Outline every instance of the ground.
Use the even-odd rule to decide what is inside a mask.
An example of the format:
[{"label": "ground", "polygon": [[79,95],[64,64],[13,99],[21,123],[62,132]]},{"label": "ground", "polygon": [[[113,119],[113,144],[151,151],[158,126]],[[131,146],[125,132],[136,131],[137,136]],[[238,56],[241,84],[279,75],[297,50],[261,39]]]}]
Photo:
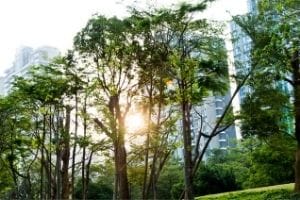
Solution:
[{"label": "ground", "polygon": [[264,200],[268,199],[273,200],[289,199],[294,200],[300,199],[300,196],[292,193],[294,184],[292,183],[290,184],[278,185],[274,186],[264,187],[252,189],[223,193],[210,195],[202,196],[195,199],[200,200],[251,200]]}]

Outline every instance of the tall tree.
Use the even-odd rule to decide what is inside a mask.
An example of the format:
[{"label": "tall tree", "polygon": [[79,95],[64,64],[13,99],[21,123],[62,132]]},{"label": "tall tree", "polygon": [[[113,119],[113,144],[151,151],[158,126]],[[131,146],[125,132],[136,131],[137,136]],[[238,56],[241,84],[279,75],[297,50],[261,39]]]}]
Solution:
[{"label": "tall tree", "polygon": [[200,19],[193,19],[192,15],[196,12],[203,11],[206,6],[206,1],[194,6],[186,4],[181,5],[179,9],[175,10],[161,10],[155,18],[157,24],[166,27],[163,37],[168,39],[167,46],[170,52],[168,57],[169,63],[170,76],[177,88],[176,93],[177,102],[181,113],[182,135],[184,150],[184,167],[185,199],[194,199],[192,186],[193,180],[193,171],[194,165],[192,151],[192,139],[191,120],[192,116],[191,111],[194,105],[199,104],[203,99],[209,95],[208,91],[225,91],[226,83],[227,66],[225,60],[225,52],[221,45],[221,41],[217,37],[218,30],[209,24],[206,20]]},{"label": "tall tree", "polygon": [[84,60],[87,64],[87,69],[92,71],[95,74],[94,79],[94,87],[97,94],[96,99],[104,105],[99,109],[103,111],[95,118],[95,122],[99,127],[111,140],[113,145],[116,175],[115,178],[115,198],[126,199],[130,198],[129,188],[127,174],[127,155],[125,145],[125,118],[131,106],[131,102],[136,93],[137,85],[135,56],[133,52],[137,42],[131,30],[130,23],[126,23],[126,20],[122,20],[115,18],[106,18],[102,16],[94,16],[75,38],[75,49],[82,55]]},{"label": "tall tree", "polygon": [[[1,137],[0,152],[0,157],[1,165],[2,169],[8,171],[10,175],[7,179],[9,185],[10,179],[13,183],[11,186],[14,195],[9,198],[15,198],[17,199],[22,198],[26,199],[28,198],[32,198],[31,188],[30,185],[31,181],[30,176],[30,172],[33,162],[36,160],[37,152],[34,146],[30,141],[34,131],[34,127],[31,125],[31,121],[30,117],[32,113],[27,109],[29,105],[32,109],[31,104],[27,105],[23,103],[25,102],[21,99],[24,97],[17,93],[12,93],[7,96],[0,99],[0,115],[1,119],[0,132]],[[21,187],[23,183],[29,184],[29,188],[27,189]]]},{"label": "tall tree", "polygon": [[299,45],[300,43],[298,35],[300,25],[299,22],[299,5],[300,7],[299,1],[295,0],[283,1],[273,1],[261,0],[259,3],[259,9],[257,15],[250,14],[243,16],[236,17],[235,21],[250,37],[252,41],[252,57],[251,55],[252,66],[255,70],[255,75],[254,80],[262,81],[261,78],[270,80],[267,82],[263,82],[270,87],[277,87],[280,82],[286,82],[293,91],[293,101],[295,136],[298,146],[296,151],[295,172],[295,192],[300,192],[300,97],[299,93],[300,88],[299,57]]},{"label": "tall tree", "polygon": [[145,144],[143,145],[145,153],[144,176],[142,192],[142,198],[147,200],[150,196],[156,199],[157,193],[157,183],[161,172],[169,156],[174,148],[174,143],[177,138],[171,135],[175,132],[176,117],[176,113],[171,100],[174,95],[170,95],[168,88],[168,83],[170,79],[168,72],[168,49],[165,42],[162,38],[163,37],[161,28],[151,23],[151,14],[133,9],[131,17],[129,18],[130,22],[134,24],[135,32],[140,39],[136,54],[139,68],[140,66],[139,81],[141,100],[141,109],[145,116],[145,120],[146,124],[143,130],[146,135]]},{"label": "tall tree", "polygon": [[[66,68],[70,67],[72,61],[65,57],[66,58],[61,58],[47,65],[41,65],[32,68],[26,79],[22,78],[17,79],[14,86],[14,90],[24,97],[23,103],[30,102],[34,106],[33,113],[37,120],[34,126],[37,130],[35,136],[39,142],[41,166],[40,167],[40,198],[61,198],[68,199],[70,194],[69,171],[70,149],[71,140],[70,139],[71,115],[72,107],[70,103],[71,98],[75,95],[74,91],[76,91],[75,87],[72,83],[73,77],[66,73]],[[52,159],[54,150],[55,148],[55,170],[52,169],[53,161]],[[28,117],[28,118],[31,122],[32,118]],[[30,107],[25,108],[30,110]]]},{"label": "tall tree", "polygon": [[[193,157],[191,124],[192,109],[196,106],[202,103],[205,98],[212,92],[224,92],[226,89],[228,78],[225,49],[221,39],[217,37],[220,30],[217,26],[213,26],[204,19],[194,18],[195,13],[200,12],[204,10],[208,1],[204,1],[196,5],[183,4],[176,9],[163,9],[145,12],[138,16],[141,20],[139,25],[151,30],[144,35],[145,39],[143,49],[148,49],[148,53],[145,57],[143,65],[147,66],[147,60],[150,59],[154,66],[149,65],[152,71],[148,71],[147,77],[150,83],[156,79],[151,79],[151,73],[156,72],[152,70],[159,66],[160,73],[166,69],[166,73],[162,80],[169,83],[169,87],[166,89],[169,94],[173,93],[175,102],[178,106],[181,114],[182,136],[184,147],[185,179],[185,199],[193,199],[193,194],[192,184],[194,173],[198,167],[201,159],[211,140],[215,136],[222,130],[225,130],[228,126],[222,127],[222,123],[225,115],[229,113],[231,103],[231,99],[222,116],[218,121],[210,134],[206,135],[208,138],[203,151],[199,153],[201,136],[205,134],[200,129],[195,152],[197,154]],[[151,52],[148,43],[155,47]],[[243,79],[241,85],[246,81]],[[148,92],[152,89],[150,86]],[[240,86],[236,89],[239,90]]]}]

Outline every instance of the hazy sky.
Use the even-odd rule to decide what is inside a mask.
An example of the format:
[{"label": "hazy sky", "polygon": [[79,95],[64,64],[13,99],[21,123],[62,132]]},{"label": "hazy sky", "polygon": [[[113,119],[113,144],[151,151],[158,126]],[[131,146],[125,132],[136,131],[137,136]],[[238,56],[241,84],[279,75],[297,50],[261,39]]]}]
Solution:
[{"label": "hazy sky", "polygon": [[[178,3],[182,1],[170,0],[8,0],[4,0],[0,2],[0,25],[1,29],[0,36],[0,75],[2,75],[5,69],[9,68],[12,64],[15,54],[17,48],[23,45],[35,48],[39,46],[46,45],[56,47],[63,52],[67,49],[72,48],[73,36],[84,27],[87,21],[93,14],[98,13],[111,16],[115,15],[120,16],[126,15],[126,6],[135,2],[159,2],[158,4],[168,5],[172,3]],[[220,19],[230,19],[230,15],[241,14],[246,11],[246,0],[216,0],[218,1],[210,6],[206,13],[209,18]]]}]

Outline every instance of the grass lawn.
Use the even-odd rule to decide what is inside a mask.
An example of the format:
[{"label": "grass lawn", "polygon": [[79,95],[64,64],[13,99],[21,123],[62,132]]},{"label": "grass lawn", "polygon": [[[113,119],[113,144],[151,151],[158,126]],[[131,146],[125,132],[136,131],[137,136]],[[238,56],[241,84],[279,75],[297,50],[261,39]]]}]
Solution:
[{"label": "grass lawn", "polygon": [[202,196],[195,199],[200,200],[213,200],[211,199],[218,200],[270,200],[283,200],[290,199],[295,200],[299,199],[300,200],[300,196],[298,195],[294,195],[292,191],[293,189],[294,184],[292,183],[290,184],[286,184],[259,188],[249,189],[238,191],[229,192],[210,195]]}]

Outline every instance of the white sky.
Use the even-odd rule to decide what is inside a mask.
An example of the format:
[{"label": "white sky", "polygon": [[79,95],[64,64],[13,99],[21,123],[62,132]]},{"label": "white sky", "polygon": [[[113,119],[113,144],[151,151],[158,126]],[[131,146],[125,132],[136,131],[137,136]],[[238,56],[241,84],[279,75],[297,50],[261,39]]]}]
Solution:
[{"label": "white sky", "polygon": [[[72,48],[73,36],[84,27],[87,21],[93,14],[98,13],[111,16],[115,15],[120,16],[126,15],[126,6],[135,2],[143,3],[147,1],[167,5],[182,2],[177,0],[91,0],[2,0],[0,4],[0,75],[2,75],[5,69],[9,68],[12,64],[15,54],[17,48],[23,45],[30,46],[34,48],[45,45],[56,47],[64,53],[68,49]],[[217,2],[212,4],[205,14],[210,18],[221,20],[230,19],[230,15],[241,14],[246,12],[246,0],[217,0]]]}]

